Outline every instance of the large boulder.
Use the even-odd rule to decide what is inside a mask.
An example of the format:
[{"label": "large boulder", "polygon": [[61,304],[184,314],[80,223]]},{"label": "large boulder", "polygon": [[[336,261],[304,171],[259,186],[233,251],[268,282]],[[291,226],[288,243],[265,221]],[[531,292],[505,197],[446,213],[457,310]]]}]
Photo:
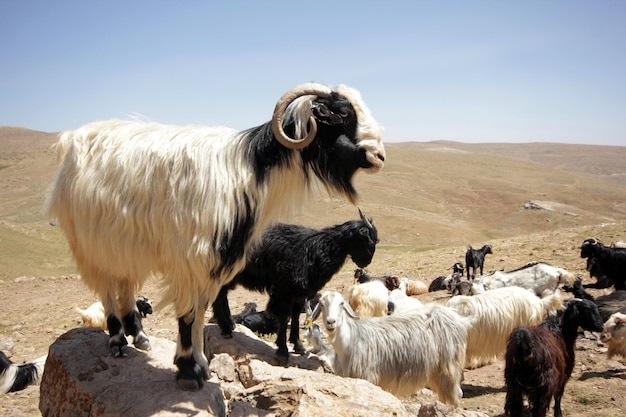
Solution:
[{"label": "large boulder", "polygon": [[216,383],[207,383],[203,390],[195,392],[180,391],[175,381],[173,359],[175,351],[175,343],[166,339],[150,338],[152,349],[149,353],[127,347],[127,358],[113,358],[108,348],[108,335],[99,329],[89,328],[72,329],[59,337],[50,347],[41,384],[39,409],[44,417],[113,416],[179,416],[183,415],[210,416],[225,416],[224,396]]},{"label": "large boulder", "polygon": [[211,378],[200,391],[194,392],[181,391],[175,384],[173,359],[175,352],[175,343],[168,340],[151,337],[152,351],[144,352],[128,346],[126,358],[115,358],[110,355],[107,335],[99,329],[85,328],[69,330],[51,345],[41,385],[40,410],[45,417],[68,416],[188,416],[288,416],[292,415],[307,416],[331,415],[336,416],[409,416],[407,410],[399,399],[364,380],[341,377],[324,372],[320,362],[314,357],[293,354],[287,367],[277,361],[274,355],[274,346],[260,339],[245,327],[238,325],[232,339],[223,339],[216,324],[205,327],[206,353],[211,362]]}]

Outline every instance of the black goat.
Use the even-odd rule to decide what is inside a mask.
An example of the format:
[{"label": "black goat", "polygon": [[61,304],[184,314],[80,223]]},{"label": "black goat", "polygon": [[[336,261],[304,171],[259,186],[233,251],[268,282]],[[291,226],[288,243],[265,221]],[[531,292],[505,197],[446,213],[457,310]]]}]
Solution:
[{"label": "black goat", "polygon": [[434,279],[429,285],[428,292],[432,292],[442,290],[446,290],[450,291],[453,282],[460,282],[464,272],[464,267],[461,262],[457,262],[449,268],[453,270],[452,274],[445,276],[440,276]]},{"label": "black goat", "polygon": [[43,374],[46,356],[39,358],[32,362],[18,365],[14,363],[0,350],[0,394],[18,391],[25,389],[29,385],[39,385]]},{"label": "black goat", "polygon": [[464,267],[462,263],[460,262],[456,262],[449,268],[453,270],[453,273],[459,273],[462,277],[464,272]]},{"label": "black goat", "polygon": [[584,287],[582,285],[580,280],[576,280],[573,285],[571,291],[576,298],[587,299],[593,301],[596,305],[604,323],[608,320],[612,314],[619,312],[626,313],[626,290],[618,290],[611,293],[595,297],[585,291]]},{"label": "black goat", "polygon": [[612,281],[608,279],[608,278],[602,269],[596,261],[595,257],[593,256],[588,258],[587,257],[586,268],[589,273],[590,278],[596,278],[596,282],[591,284],[587,284],[583,287],[588,288],[593,288],[600,289],[612,287],[613,285]]},{"label": "black goat", "polygon": [[257,311],[257,303],[251,302],[246,304],[242,312],[232,316],[234,323],[241,324],[253,331],[262,335],[267,335],[276,333],[278,328],[275,319],[270,314],[265,311]]},{"label": "black goat", "polygon": [[505,404],[505,415],[509,417],[521,417],[523,407],[523,396],[527,395],[532,417],[545,417],[553,396],[554,400],[554,417],[562,417],[561,402],[565,386],[571,375],[574,366],[575,354],[575,342],[578,335],[578,328],[597,332],[603,330],[603,322],[595,304],[589,300],[572,299],[567,305],[565,310],[536,326],[516,328],[509,337],[505,358],[505,381],[507,388]]},{"label": "black goat", "polygon": [[231,337],[234,325],[230,312],[227,296],[229,291],[240,285],[250,290],[269,293],[269,300],[266,309],[277,321],[278,325],[277,343],[278,349],[276,354],[280,359],[287,360],[289,356],[286,342],[287,324],[291,316],[291,327],[289,341],[293,344],[295,353],[305,353],[305,349],[299,338],[299,315],[303,310],[305,301],[314,297],[341,267],[349,255],[356,265],[362,268],[370,264],[378,241],[377,230],[359,209],[361,219],[318,230],[311,229],[295,225],[278,224],[266,230],[259,245],[255,247],[248,259],[245,269],[241,272],[228,284],[222,288],[213,305],[214,314],[224,336]]},{"label": "black goat", "polygon": [[363,283],[368,282],[374,280],[380,280],[385,286],[389,291],[399,288],[400,284],[400,278],[397,276],[388,275],[380,276],[375,276],[368,274],[365,270],[361,268],[357,268],[354,273],[355,280],[359,283]]},{"label": "black goat", "polygon": [[[468,248],[465,255],[467,278],[473,280],[476,274],[476,269],[478,268],[480,272],[480,275],[483,275],[483,269],[485,257],[488,254],[492,254],[492,246],[488,244],[484,244],[480,249],[473,249],[470,245]],[[472,272],[470,276],[470,268],[472,268]]]},{"label": "black goat", "polygon": [[581,258],[587,258],[587,265],[591,263],[591,267],[598,268],[599,273],[603,273],[606,277],[614,286],[616,290],[626,290],[626,251],[622,248],[612,248],[605,246],[598,240],[591,238],[583,241],[581,248]]}]

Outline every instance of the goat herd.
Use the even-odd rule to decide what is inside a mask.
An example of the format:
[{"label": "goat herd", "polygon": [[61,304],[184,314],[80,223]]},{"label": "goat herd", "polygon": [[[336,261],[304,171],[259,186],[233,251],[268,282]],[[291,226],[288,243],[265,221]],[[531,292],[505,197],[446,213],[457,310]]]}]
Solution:
[{"label": "goat herd", "polygon": [[[448,301],[422,303],[407,290],[410,279],[391,276],[372,277],[360,268],[355,271],[355,284],[347,290],[347,301],[337,291],[324,291],[309,314],[307,335],[314,335],[313,321],[321,314],[323,326],[334,351],[331,361],[336,374],[366,379],[399,396],[410,394],[425,386],[431,387],[442,402],[457,405],[462,397],[461,383],[464,368],[476,368],[490,363],[503,354],[505,359],[504,375],[507,391],[504,409],[507,416],[522,416],[523,398],[527,397],[532,416],[545,415],[553,397],[555,416],[561,416],[561,398],[574,366],[576,339],[580,331],[601,332],[600,340],[608,346],[608,358],[618,354],[626,358],[626,306],[625,275],[617,272],[626,269],[626,249],[606,247],[596,239],[587,239],[581,245],[581,257],[587,259],[587,264],[596,266],[589,272],[599,280],[589,287],[614,287],[615,291],[595,298],[585,291],[580,278],[561,268],[540,262],[530,263],[512,271],[499,271],[474,278],[469,268],[482,269],[486,253],[492,253],[492,246],[486,245],[479,250],[468,249],[466,258],[475,262],[466,268],[470,279],[464,280],[462,263],[452,265],[453,273],[433,280],[428,288],[422,283],[420,292],[446,290],[453,296],[440,298]],[[328,362],[328,352],[318,338],[310,343],[324,353],[324,360]],[[565,301],[561,296],[561,289],[574,293],[574,298]],[[466,295],[456,293],[460,283],[468,283]],[[412,289],[421,287],[413,282]]]},{"label": "goat herd", "polygon": [[[301,312],[307,312],[305,336],[328,370],[342,376],[363,378],[399,396],[408,395],[428,385],[444,403],[458,405],[462,397],[461,383],[464,369],[483,366],[505,352],[506,414],[520,416],[523,396],[527,396],[534,415],[544,415],[553,396],[556,416],[560,415],[560,401],[574,362],[574,345],[579,328],[601,333],[611,355],[626,355],[626,282],[626,252],[592,239],[583,242],[581,254],[600,287],[615,286],[611,300],[592,299],[572,273],[545,263],[531,263],[518,269],[483,275],[484,258],[493,251],[490,245],[466,251],[465,268],[457,262],[451,274],[437,278],[429,286],[417,281],[392,276],[372,277],[363,270],[372,260],[379,237],[372,220],[359,211],[359,219],[319,230],[277,222],[298,210],[318,183],[355,204],[359,198],[351,180],[358,172],[377,173],[386,161],[381,128],[356,90],[342,85],[335,88],[313,83],[293,87],[278,100],[271,122],[239,132],[225,127],[171,126],[135,121],[101,121],[62,134],[56,146],[60,167],[46,202],[46,211],[66,237],[84,283],[100,297],[101,303],[81,311],[85,324],[109,329],[109,347],[113,356],[125,356],[129,335],[137,349],[151,349],[140,319],[152,311],[147,299],[136,300],[136,292],[150,275],[160,275],[166,289],[164,302],[174,305],[179,329],[175,358],[177,384],[184,390],[200,390],[210,373],[203,346],[204,315],[210,305],[224,338],[232,337],[238,322],[264,333],[277,333],[277,357],[288,364],[287,329],[295,354],[307,353],[299,334]],[[16,391],[41,379],[43,360],[16,366],[2,354],[0,358],[0,392]],[[266,310],[260,313],[252,303],[239,315],[231,315],[227,294],[237,286],[270,294]],[[358,266],[356,281],[346,295],[323,289],[349,258]],[[446,302],[421,302],[417,295],[442,289],[454,295]],[[579,297],[564,303],[559,292],[564,285]],[[332,346],[325,346],[323,332]]]}]

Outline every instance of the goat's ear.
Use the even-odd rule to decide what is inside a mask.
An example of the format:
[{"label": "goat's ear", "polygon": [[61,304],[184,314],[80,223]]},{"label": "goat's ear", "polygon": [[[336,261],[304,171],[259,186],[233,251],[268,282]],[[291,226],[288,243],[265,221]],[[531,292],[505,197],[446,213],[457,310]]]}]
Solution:
[{"label": "goat's ear", "polygon": [[360,319],[360,317],[352,308],[349,304],[349,303],[344,302],[343,305],[344,310],[348,313],[349,316],[356,320]]},{"label": "goat's ear", "polygon": [[312,318],[313,314],[313,310],[312,312],[310,301],[312,300],[306,300],[305,303],[305,314],[307,319],[308,319]]},{"label": "goat's ear", "polygon": [[[315,307],[315,309],[311,312],[310,319],[313,321],[315,321],[318,317],[321,311],[321,303],[318,303]],[[310,310],[310,305],[309,308]],[[308,303],[307,304],[308,306]]]}]

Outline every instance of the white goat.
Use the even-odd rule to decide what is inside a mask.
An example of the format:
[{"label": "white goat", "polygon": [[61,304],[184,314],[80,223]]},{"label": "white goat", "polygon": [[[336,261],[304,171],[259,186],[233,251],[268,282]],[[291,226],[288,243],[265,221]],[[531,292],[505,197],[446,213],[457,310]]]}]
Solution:
[{"label": "white goat", "polygon": [[540,299],[530,290],[514,286],[491,290],[474,296],[457,295],[453,297],[447,302],[447,306],[452,308],[462,316],[469,318],[471,322],[467,339],[466,366],[471,369],[493,362],[497,356],[505,352],[507,339],[513,329],[519,326],[527,326],[534,325],[545,319],[548,315],[556,313],[562,306],[563,302],[559,291]]},{"label": "white goat", "polygon": [[607,354],[609,359],[616,355],[619,355],[626,359],[626,314],[616,312],[606,321],[600,339],[608,348]]},{"label": "white goat", "polygon": [[338,193],[354,204],[358,197],[352,181],[357,172],[377,173],[384,165],[385,153],[381,135],[383,131],[356,90],[343,86],[333,88],[318,84],[304,84],[288,91],[277,102],[271,122],[239,132],[225,127],[173,126],[135,121],[105,121],[92,123],[75,130],[62,133],[56,147],[60,168],[46,202],[46,211],[65,234],[84,283],[99,296],[105,308],[110,335],[109,346],[114,355],[124,355],[125,334],[133,336],[136,348],[149,349],[151,344],[143,331],[134,296],[150,275],[160,276],[166,290],[162,303],[173,303],[179,327],[175,363],[178,368],[176,379],[180,388],[190,390],[200,389],[209,375],[209,365],[204,352],[203,328],[206,308],[213,303],[222,287],[243,269],[249,251],[269,225],[294,213],[316,187],[316,179],[327,189]]},{"label": "white goat", "polygon": [[306,330],[303,335],[308,344],[312,347],[311,351],[321,362],[325,371],[328,372],[334,373],[335,352],[331,349],[323,342],[321,329],[318,324],[308,320],[305,325]]},{"label": "white goat", "polygon": [[366,317],[382,317],[388,315],[389,291],[383,282],[379,280],[374,280],[363,283],[354,284],[349,290],[348,300],[351,307],[359,316]]},{"label": "white goat", "polygon": [[391,291],[389,293],[390,314],[396,314],[410,310],[422,308],[423,305],[421,301],[415,298],[409,296],[406,287],[407,282],[401,280],[398,288]]},{"label": "white goat", "polygon": [[401,285],[404,281],[405,291],[408,296],[419,295],[424,294],[428,292],[428,286],[424,283],[420,281],[412,280],[406,277],[400,279]]},{"label": "white goat", "polygon": [[[83,326],[88,327],[101,328],[106,331],[108,329],[104,306],[101,302],[95,302],[86,309],[82,309],[76,306],[75,309],[81,316]],[[136,301],[137,308],[142,317],[146,317],[148,314],[152,314],[152,305],[150,300],[146,297],[140,296]]]},{"label": "white goat", "polygon": [[324,291],[314,311],[313,318],[322,313],[323,323],[336,354],[334,368],[338,375],[365,379],[398,396],[407,396],[427,385],[437,393],[439,400],[445,403],[457,405],[462,397],[461,381],[465,359],[466,338],[468,322],[451,309],[434,303],[426,305],[421,309],[383,317],[359,318],[337,291]]},{"label": "white goat", "polygon": [[576,276],[562,268],[558,267],[542,262],[531,262],[517,269],[509,271],[497,271],[489,275],[485,275],[478,278],[473,282],[471,294],[479,294],[489,290],[511,286],[516,286],[532,290],[540,297],[553,293],[561,285],[573,285],[576,279]]},{"label": "white goat", "polygon": [[86,309],[82,309],[76,306],[75,309],[81,316],[83,326],[87,327],[102,328],[103,330],[107,330],[107,323],[104,306],[101,302],[95,302]]}]

